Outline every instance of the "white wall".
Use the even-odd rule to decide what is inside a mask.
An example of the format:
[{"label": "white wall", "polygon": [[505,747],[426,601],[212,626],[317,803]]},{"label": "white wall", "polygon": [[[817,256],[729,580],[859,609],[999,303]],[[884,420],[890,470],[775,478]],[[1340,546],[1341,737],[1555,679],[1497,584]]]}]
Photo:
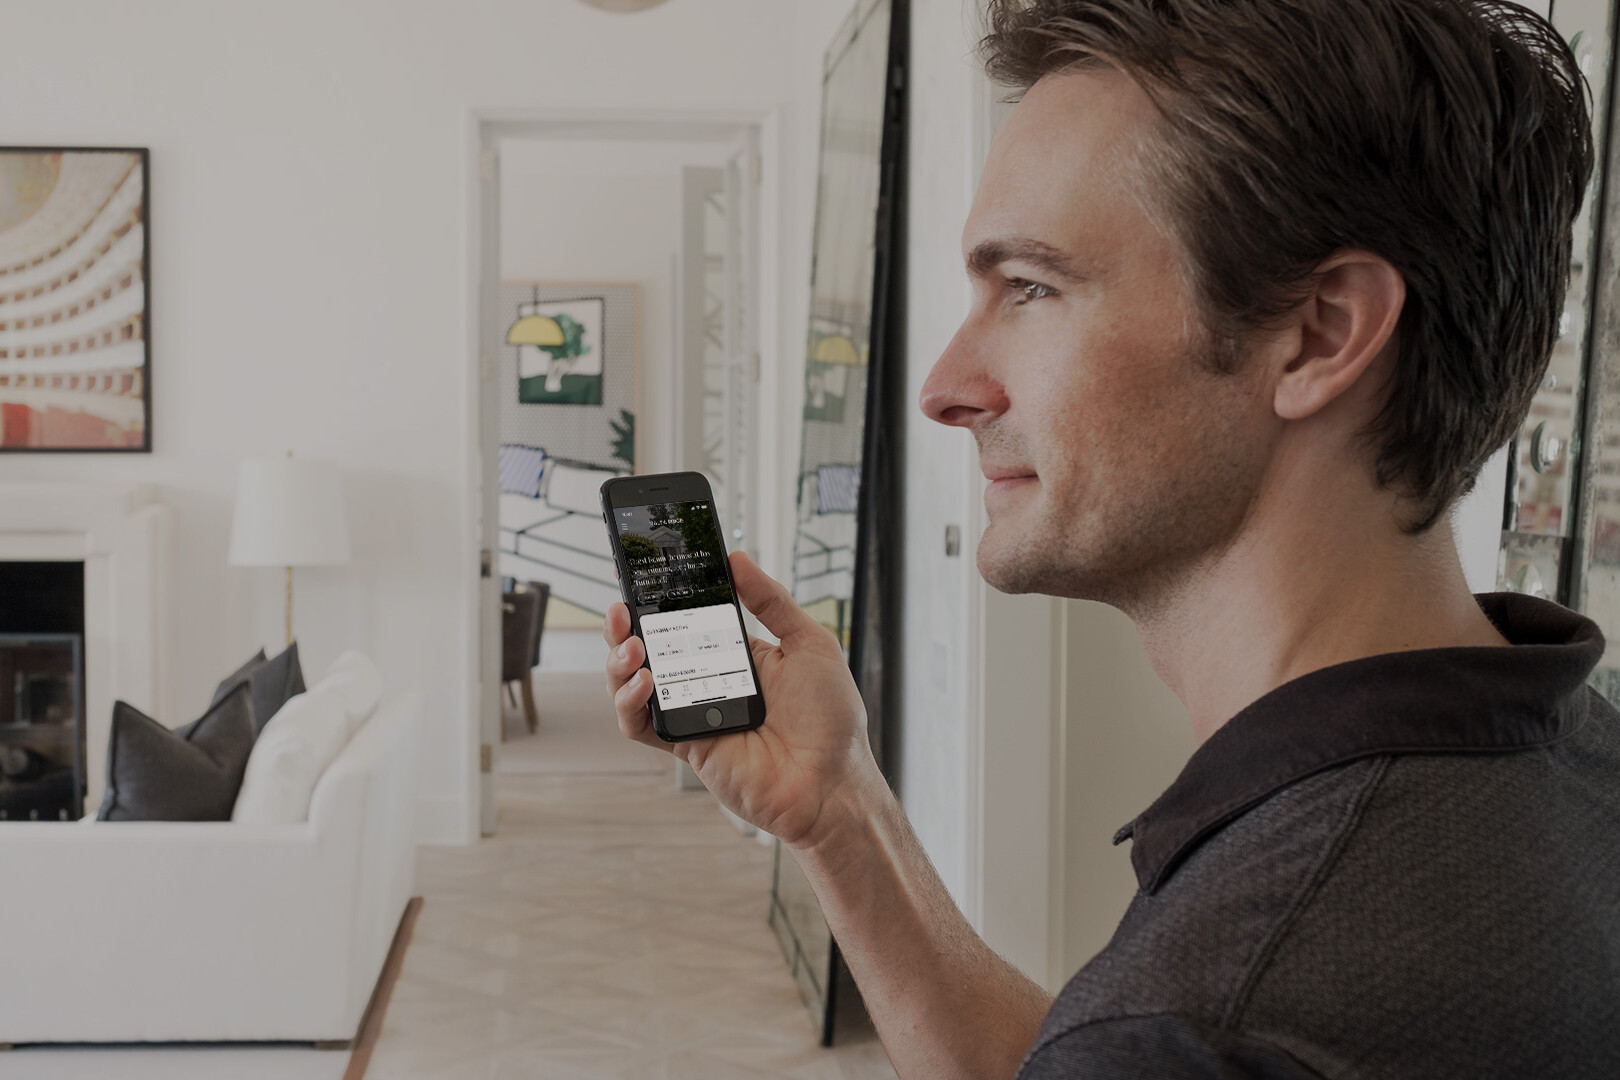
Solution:
[{"label": "white wall", "polygon": [[420,793],[425,837],[469,841],[476,833],[470,666],[476,567],[471,416],[468,206],[476,109],[770,110],[791,100],[796,6],[755,0],[682,0],[637,16],[608,15],[571,0],[290,0],[270,6],[163,0],[146,2],[9,0],[4,26],[15,47],[0,70],[0,144],[150,146],[154,453],[149,456],[6,456],[0,479],[157,483],[174,512],[168,663],[162,700],[201,710],[216,679],[277,633],[281,611],[274,576],[224,567],[235,466],[242,456],[284,450],[336,459],[345,466],[356,561],[348,568],[299,572],[299,635],[314,673],[345,647],[375,655],[389,686],[423,688],[428,717]]},{"label": "white wall", "polygon": [[1057,846],[1052,970],[1048,983],[1061,983],[1107,943],[1137,887],[1128,844],[1112,845],[1113,832],[1145,810],[1175,778],[1194,749],[1190,722],[1183,706],[1152,670],[1133,623],[1115,609],[1087,601],[1062,601],[1064,628],[1061,760],[1063,778],[1059,820],[1054,824]]}]

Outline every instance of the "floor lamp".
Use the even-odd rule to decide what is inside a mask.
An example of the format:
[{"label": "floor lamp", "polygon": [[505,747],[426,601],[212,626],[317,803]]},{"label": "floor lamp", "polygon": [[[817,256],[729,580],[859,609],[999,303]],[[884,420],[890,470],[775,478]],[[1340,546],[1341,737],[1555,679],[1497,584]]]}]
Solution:
[{"label": "floor lamp", "polygon": [[288,458],[251,458],[242,462],[238,482],[228,564],[247,567],[284,566],[286,574],[286,636],[289,646],[293,640],[293,568],[300,566],[340,565],[350,562],[351,554],[340,472],[334,463],[312,459]]}]

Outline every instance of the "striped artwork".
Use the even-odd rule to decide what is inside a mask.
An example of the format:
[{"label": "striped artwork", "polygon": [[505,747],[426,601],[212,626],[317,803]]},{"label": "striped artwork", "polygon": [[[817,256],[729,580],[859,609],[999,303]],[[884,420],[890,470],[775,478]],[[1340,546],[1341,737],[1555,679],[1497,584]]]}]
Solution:
[{"label": "striped artwork", "polygon": [[855,513],[857,509],[860,474],[860,467],[855,465],[825,464],[818,467],[817,474],[818,514],[841,513]]},{"label": "striped artwork", "polygon": [[541,497],[540,482],[546,458],[545,450],[536,447],[502,444],[499,449],[499,486],[503,493],[515,494],[537,499]]},{"label": "striped artwork", "polygon": [[146,151],[141,149],[0,149],[0,450],[149,450],[148,260],[146,238]]}]

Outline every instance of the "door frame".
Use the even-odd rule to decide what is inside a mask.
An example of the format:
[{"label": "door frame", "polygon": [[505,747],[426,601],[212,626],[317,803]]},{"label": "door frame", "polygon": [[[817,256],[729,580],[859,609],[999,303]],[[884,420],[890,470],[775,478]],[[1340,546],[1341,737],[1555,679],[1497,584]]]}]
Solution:
[{"label": "door frame", "polygon": [[[761,491],[791,491],[788,462],[796,428],[783,422],[787,408],[797,406],[798,387],[784,376],[781,308],[785,251],[791,228],[786,109],[775,107],[755,111],[546,109],[542,108],[481,108],[464,113],[463,159],[464,221],[461,417],[462,534],[458,555],[461,567],[457,621],[462,645],[458,661],[462,692],[459,782],[454,798],[453,842],[474,844],[484,830],[487,783],[492,783],[499,739],[485,743],[485,714],[501,709],[498,673],[492,689],[486,687],[485,659],[480,642],[487,620],[499,618],[498,604],[486,604],[481,574],[484,486],[496,482],[496,461],[484,453],[481,442],[485,421],[481,343],[484,266],[499,224],[498,207],[488,207],[485,156],[504,138],[599,139],[714,142],[751,137],[761,162],[758,225],[758,316],[759,320],[761,428],[775,437],[760,440],[758,469]],[[767,570],[785,565],[786,511],[766,500],[757,517],[759,548]],[[778,404],[774,423],[764,423],[763,411],[771,401]],[[485,745],[490,747],[489,772],[482,769]]]}]

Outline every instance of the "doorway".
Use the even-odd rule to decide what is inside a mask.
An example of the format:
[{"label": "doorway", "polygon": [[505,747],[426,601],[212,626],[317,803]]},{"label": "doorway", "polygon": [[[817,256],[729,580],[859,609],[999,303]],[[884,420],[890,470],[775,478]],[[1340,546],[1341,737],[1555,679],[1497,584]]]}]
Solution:
[{"label": "doorway", "polygon": [[[485,119],[478,127],[479,538],[482,550],[479,624],[478,771],[481,833],[494,833],[503,743],[521,758],[547,736],[547,709],[576,710],[601,697],[602,615],[619,598],[596,492],[613,475],[693,469],[709,475],[732,548],[759,550],[759,381],[761,120],[594,118]],[[524,637],[521,591],[545,593],[535,671],[514,669],[513,641]],[[559,724],[546,759],[548,769],[570,760]],[[576,755],[583,768],[623,748],[600,745]],[[513,692],[532,679],[545,684],[532,698]]]}]

